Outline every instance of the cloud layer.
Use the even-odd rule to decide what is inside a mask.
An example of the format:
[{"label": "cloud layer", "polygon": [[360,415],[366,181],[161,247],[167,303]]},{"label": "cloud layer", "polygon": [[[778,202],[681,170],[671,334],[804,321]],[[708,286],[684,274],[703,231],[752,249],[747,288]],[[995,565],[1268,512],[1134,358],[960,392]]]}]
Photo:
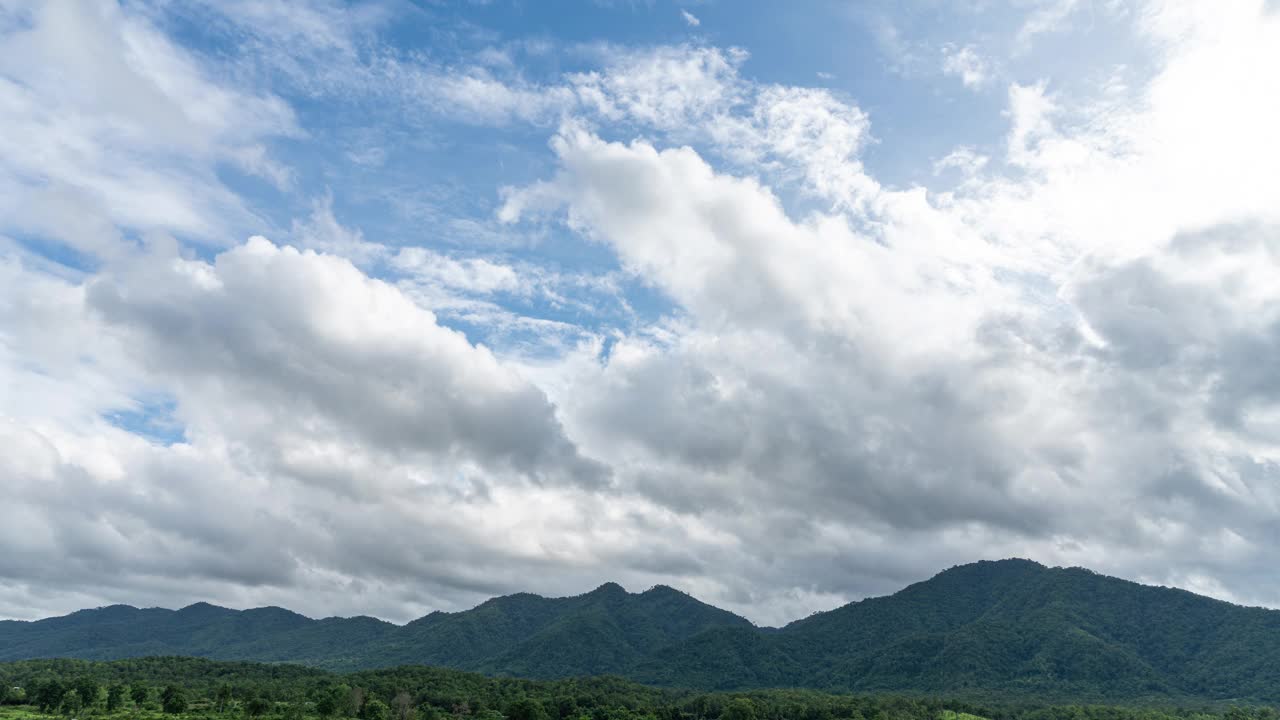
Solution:
[{"label": "cloud layer", "polygon": [[[1153,0],[1107,17],[1150,51],[1153,70],[1136,85],[1118,78],[1083,95],[1047,78],[1015,78],[962,37],[937,47],[940,80],[1002,98],[1002,134],[961,146],[918,170],[919,185],[887,183],[872,168],[877,119],[846,92],[754,79],[747,50],[699,43],[576,46],[564,52],[583,66],[539,74],[527,69],[547,48],[509,43],[447,60],[386,45],[389,8],[242,3],[192,10],[236,44],[239,59],[178,43],[166,7],[22,3],[0,9],[0,125],[0,215],[0,545],[0,616],[35,617],[99,603],[285,605],[313,615],[369,613],[397,620],[519,589],[563,595],[613,579],[636,588],[663,581],[768,624],[899,587],[953,563],[1015,555],[1100,570],[1250,603],[1280,605],[1280,588],[1265,564],[1280,544],[1280,374],[1280,208],[1274,201],[1280,74],[1280,19],[1260,1],[1199,11]],[[341,179],[312,196],[291,143],[324,145],[346,129],[315,125],[300,107],[322,101],[357,107],[372,128],[397,111],[412,116],[399,137],[531,137],[529,168],[474,189],[492,199],[481,219],[431,210],[431,227],[367,233],[338,221]],[[1073,18],[1070,2],[1034,8],[1006,39],[1020,53]],[[395,167],[395,145],[376,133],[352,164]],[[435,242],[432,233],[462,229],[472,244]],[[707,31],[714,16],[701,11],[675,19]]]}]

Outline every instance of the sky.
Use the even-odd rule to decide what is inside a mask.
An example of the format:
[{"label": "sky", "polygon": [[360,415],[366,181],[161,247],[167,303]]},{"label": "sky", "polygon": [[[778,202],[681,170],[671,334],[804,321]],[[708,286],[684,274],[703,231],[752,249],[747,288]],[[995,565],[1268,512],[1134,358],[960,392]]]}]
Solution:
[{"label": "sky", "polygon": [[354,2],[0,0],[0,617],[33,619],[106,604],[284,606],[314,617],[367,614],[399,622],[517,591],[569,596],[615,580],[634,592],[665,583],[768,626],[894,590],[956,564],[1015,556],[1181,588],[1244,604],[1280,605],[1280,196],[1280,6],[1263,0],[637,1]]}]

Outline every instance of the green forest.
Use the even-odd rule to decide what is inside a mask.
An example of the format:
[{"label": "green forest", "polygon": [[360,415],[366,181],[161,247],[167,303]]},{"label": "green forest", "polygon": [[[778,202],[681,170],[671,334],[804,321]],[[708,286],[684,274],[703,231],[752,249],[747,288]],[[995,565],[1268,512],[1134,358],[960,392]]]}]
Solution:
[{"label": "green forest", "polygon": [[343,674],[295,665],[224,662],[190,658],[164,657],[101,662],[64,659],[0,663],[0,720],[44,717],[137,720],[300,719],[361,720],[1043,720],[1280,720],[1276,709],[1259,705],[1166,705],[1158,704],[1100,705],[982,702],[896,694],[836,694],[802,690],[764,690],[730,693],[653,688],[614,677],[539,681],[492,677],[453,670],[415,666]]}]

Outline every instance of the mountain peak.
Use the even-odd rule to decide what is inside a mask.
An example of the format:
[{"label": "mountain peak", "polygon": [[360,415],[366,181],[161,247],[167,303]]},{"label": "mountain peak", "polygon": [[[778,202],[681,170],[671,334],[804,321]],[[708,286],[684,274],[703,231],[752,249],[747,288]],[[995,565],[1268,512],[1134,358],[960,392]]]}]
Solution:
[{"label": "mountain peak", "polygon": [[216,614],[234,612],[233,610],[203,601],[198,601],[180,609],[176,612],[188,615],[195,615]]},{"label": "mountain peak", "polygon": [[242,612],[269,616],[277,616],[304,617],[301,614],[283,607],[271,605],[253,608],[242,611]]},{"label": "mountain peak", "polygon": [[139,612],[138,608],[130,605],[120,604],[114,604],[94,608],[79,610],[64,617],[71,619],[96,620],[117,619],[129,617]]},{"label": "mountain peak", "polygon": [[610,581],[602,584],[588,594],[589,595],[617,596],[621,595],[624,596],[630,594],[620,584]]},{"label": "mountain peak", "polygon": [[951,577],[990,577],[1020,575],[1048,570],[1047,566],[1032,560],[1021,558],[1008,558],[1004,559],[990,560],[985,559],[953,566],[938,573],[925,583],[942,578]]}]

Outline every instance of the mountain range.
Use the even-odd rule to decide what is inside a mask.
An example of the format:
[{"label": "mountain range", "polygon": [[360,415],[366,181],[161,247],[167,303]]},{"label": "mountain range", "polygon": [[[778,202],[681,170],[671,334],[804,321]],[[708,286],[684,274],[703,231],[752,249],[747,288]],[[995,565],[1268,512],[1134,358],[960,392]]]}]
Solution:
[{"label": "mountain range", "polygon": [[1076,699],[1194,698],[1280,700],[1280,611],[1237,606],[1181,590],[1143,585],[1076,568],[1053,568],[1017,559],[959,565],[889,596],[859,601],[776,628],[760,628],[741,617],[663,585],[633,595],[612,582],[580,596],[551,599],[526,593],[497,597],[462,613],[436,612],[401,626],[368,617],[313,619],[275,607],[239,611],[200,603],[178,610],[110,606],[32,622],[0,621],[0,661],[50,657],[105,659],[166,655],[305,664],[339,671],[418,664],[532,678],[616,674],[649,684],[702,689],[797,687],[832,690],[1015,695]]}]

